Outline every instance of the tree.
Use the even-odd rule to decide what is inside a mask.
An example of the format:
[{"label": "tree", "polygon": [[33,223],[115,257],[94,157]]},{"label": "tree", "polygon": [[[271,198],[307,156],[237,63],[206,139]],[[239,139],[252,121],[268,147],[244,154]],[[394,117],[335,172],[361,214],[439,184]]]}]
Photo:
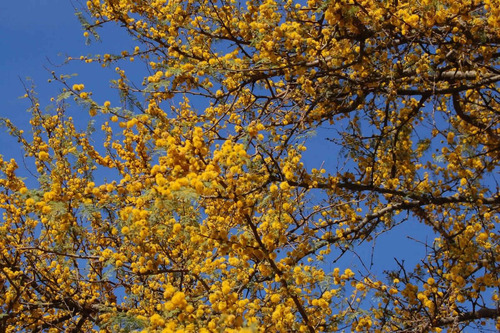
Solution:
[{"label": "tree", "polygon": [[[112,81],[121,96],[121,105],[95,101],[84,85],[69,77],[52,74],[64,90],[54,101],[54,111],[43,111],[31,87],[26,90],[33,107],[30,136],[7,120],[3,121],[36,165],[37,187],[30,187],[18,174],[18,161],[1,160],[0,298],[2,331],[79,331],[126,332],[136,330],[175,332],[330,332],[340,330],[386,332],[459,332],[466,327],[490,323],[499,329],[499,218],[500,196],[497,176],[500,162],[499,56],[500,28],[499,1],[483,0],[359,1],[353,0],[308,1],[250,0],[155,1],[90,0],[81,16],[87,38],[97,38],[100,27],[116,23],[131,34],[134,45],[120,53],[81,57],[81,61],[116,67],[117,79]],[[418,238],[414,228],[426,229],[433,239],[417,239],[426,252],[415,265],[388,260],[371,267],[351,267],[341,258],[401,225],[408,231],[403,236]],[[329,137],[321,151],[337,156],[337,165],[307,165],[306,150],[317,133]],[[70,116],[70,108],[86,108],[100,131],[78,130],[80,123]],[[148,72],[142,83],[128,79],[126,68],[136,57]]]}]

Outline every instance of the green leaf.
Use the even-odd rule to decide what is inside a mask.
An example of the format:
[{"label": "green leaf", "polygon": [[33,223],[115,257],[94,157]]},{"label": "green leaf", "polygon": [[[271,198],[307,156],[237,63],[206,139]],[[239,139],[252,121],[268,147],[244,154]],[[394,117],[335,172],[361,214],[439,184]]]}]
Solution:
[{"label": "green leaf", "polygon": [[60,77],[62,79],[67,79],[78,76],[79,75],[75,73],[73,74],[61,74]]},{"label": "green leaf", "polygon": [[58,95],[57,100],[57,102],[59,102],[68,98],[72,95],[72,92],[70,91],[66,91]]},{"label": "green leaf", "polygon": [[440,156],[435,156],[433,160],[435,161],[433,162],[439,163],[443,163],[445,159],[444,156],[445,155],[438,155]]},{"label": "green leaf", "polygon": [[101,326],[103,328],[108,328],[110,329],[117,325],[120,331],[129,332],[140,330],[145,328],[148,323],[144,320],[140,319],[133,315],[130,315],[126,313],[118,313],[112,317]]},{"label": "green leaf", "polygon": [[427,138],[425,139],[419,140],[417,143],[418,148],[422,150],[422,151],[426,151],[430,146],[431,144],[431,140]]},{"label": "green leaf", "polygon": [[160,80],[159,82],[149,83],[144,90],[146,92],[150,92],[157,91],[161,88],[163,87],[167,91],[170,86],[171,82],[168,80]]}]

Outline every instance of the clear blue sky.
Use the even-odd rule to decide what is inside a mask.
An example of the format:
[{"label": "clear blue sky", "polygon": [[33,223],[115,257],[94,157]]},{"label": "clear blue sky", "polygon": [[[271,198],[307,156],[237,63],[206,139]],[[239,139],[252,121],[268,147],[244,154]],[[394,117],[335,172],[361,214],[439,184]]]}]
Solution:
[{"label": "clear blue sky", "polygon": [[[84,83],[86,87],[93,91],[96,99],[112,99],[117,97],[116,92],[110,97],[106,92],[113,69],[104,70],[97,65],[85,65],[75,62],[67,66],[59,67],[67,56],[76,56],[100,53],[121,51],[128,38],[124,32],[117,29],[106,29],[100,31],[106,44],[97,42],[86,45],[82,27],[75,14],[75,7],[79,4],[70,0],[29,0],[11,1],[1,0],[0,5],[0,71],[1,75],[0,84],[0,117],[8,117],[17,124],[25,123],[29,118],[29,113],[25,111],[29,106],[29,101],[18,98],[24,94],[24,89],[21,80],[28,84],[27,77],[31,78],[36,86],[36,90],[42,106],[47,105],[51,97],[56,96],[60,91],[62,87],[56,83],[48,84],[47,80],[51,77],[50,70],[54,70],[59,74],[67,74],[78,73],[78,77],[74,79],[74,83]],[[5,144],[10,140],[0,133],[0,143]]]},{"label": "clear blue sky", "polygon": [[38,90],[41,96],[48,94],[50,90],[54,91],[55,87],[46,84],[49,73],[44,67],[51,67],[48,59],[56,64],[61,63],[64,58],[59,55],[71,50],[82,50],[84,46],[84,40],[79,23],[72,13],[73,9],[69,0],[23,0],[21,1],[0,1],[0,61],[0,72],[2,76],[0,82],[0,115],[4,117],[24,119],[28,116],[25,110],[28,105],[26,101],[19,100],[18,97],[24,94],[23,88],[20,79],[32,78],[38,86]]},{"label": "clear blue sky", "polygon": [[[56,95],[61,88],[47,82],[50,76],[49,69],[63,62],[65,54],[70,51],[77,53],[84,51],[85,45],[80,24],[73,13],[74,9],[70,1],[66,0],[24,0],[20,1],[0,1],[0,55],[0,71],[1,75],[0,84],[0,117],[10,118],[16,125],[26,128],[30,115],[26,110],[30,105],[28,100],[18,98],[24,94],[23,82],[30,85],[26,78],[31,78],[36,86],[42,105],[46,105],[50,98]],[[0,129],[0,145],[3,146],[1,152],[5,158],[20,158],[20,153],[16,141],[7,135],[4,129]]]}]

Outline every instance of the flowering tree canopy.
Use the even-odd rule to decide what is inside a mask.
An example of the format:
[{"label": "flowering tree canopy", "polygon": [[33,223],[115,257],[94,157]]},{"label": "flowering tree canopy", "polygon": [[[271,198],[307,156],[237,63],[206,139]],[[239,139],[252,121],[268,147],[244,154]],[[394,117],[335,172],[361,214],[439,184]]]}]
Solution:
[{"label": "flowering tree canopy", "polygon": [[[67,332],[330,332],[340,330],[382,332],[456,332],[483,324],[499,329],[499,225],[500,103],[499,85],[500,2],[496,0],[307,0],[91,0],[81,4],[81,19],[87,39],[97,39],[101,28],[114,24],[130,33],[130,42],[121,53],[67,58],[117,69],[111,85],[118,91],[122,102],[98,101],[86,82],[52,73],[63,92],[53,100],[53,110],[45,111],[30,87],[25,93],[32,104],[31,129],[24,130],[5,118],[3,122],[18,139],[33,167],[34,182],[22,177],[21,161],[0,159],[0,331]],[[372,263],[358,251],[363,248],[388,246],[375,241],[385,235],[407,238],[408,247],[421,247],[421,256],[410,263],[397,256]],[[133,79],[127,68],[141,68],[143,81]],[[344,258],[353,254],[360,256],[355,266]],[[89,120],[95,131],[80,128]],[[335,163],[321,163],[329,155]],[[317,136],[328,138],[318,145]]]}]

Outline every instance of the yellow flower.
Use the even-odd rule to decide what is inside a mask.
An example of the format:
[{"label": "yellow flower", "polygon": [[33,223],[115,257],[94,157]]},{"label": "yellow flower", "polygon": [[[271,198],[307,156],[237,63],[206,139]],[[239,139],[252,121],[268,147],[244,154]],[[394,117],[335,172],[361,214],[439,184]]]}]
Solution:
[{"label": "yellow flower", "polygon": [[174,225],[172,230],[174,234],[180,233],[178,232],[180,231],[182,227],[181,224],[178,223],[174,224]]},{"label": "yellow flower", "polygon": [[448,144],[452,144],[454,141],[455,133],[451,131],[449,132],[448,132],[447,136],[447,140]]},{"label": "yellow flower", "polygon": [[74,84],[72,87],[72,89],[76,91],[80,91],[84,89],[84,85],[82,84]]},{"label": "yellow flower", "polygon": [[49,154],[47,152],[43,151],[42,151],[40,152],[39,152],[38,156],[40,160],[45,161],[49,159]]},{"label": "yellow flower", "polygon": [[185,295],[184,292],[181,292],[179,291],[175,293],[171,300],[172,304],[173,304],[178,308],[182,308],[186,307],[187,303],[185,299]]}]

